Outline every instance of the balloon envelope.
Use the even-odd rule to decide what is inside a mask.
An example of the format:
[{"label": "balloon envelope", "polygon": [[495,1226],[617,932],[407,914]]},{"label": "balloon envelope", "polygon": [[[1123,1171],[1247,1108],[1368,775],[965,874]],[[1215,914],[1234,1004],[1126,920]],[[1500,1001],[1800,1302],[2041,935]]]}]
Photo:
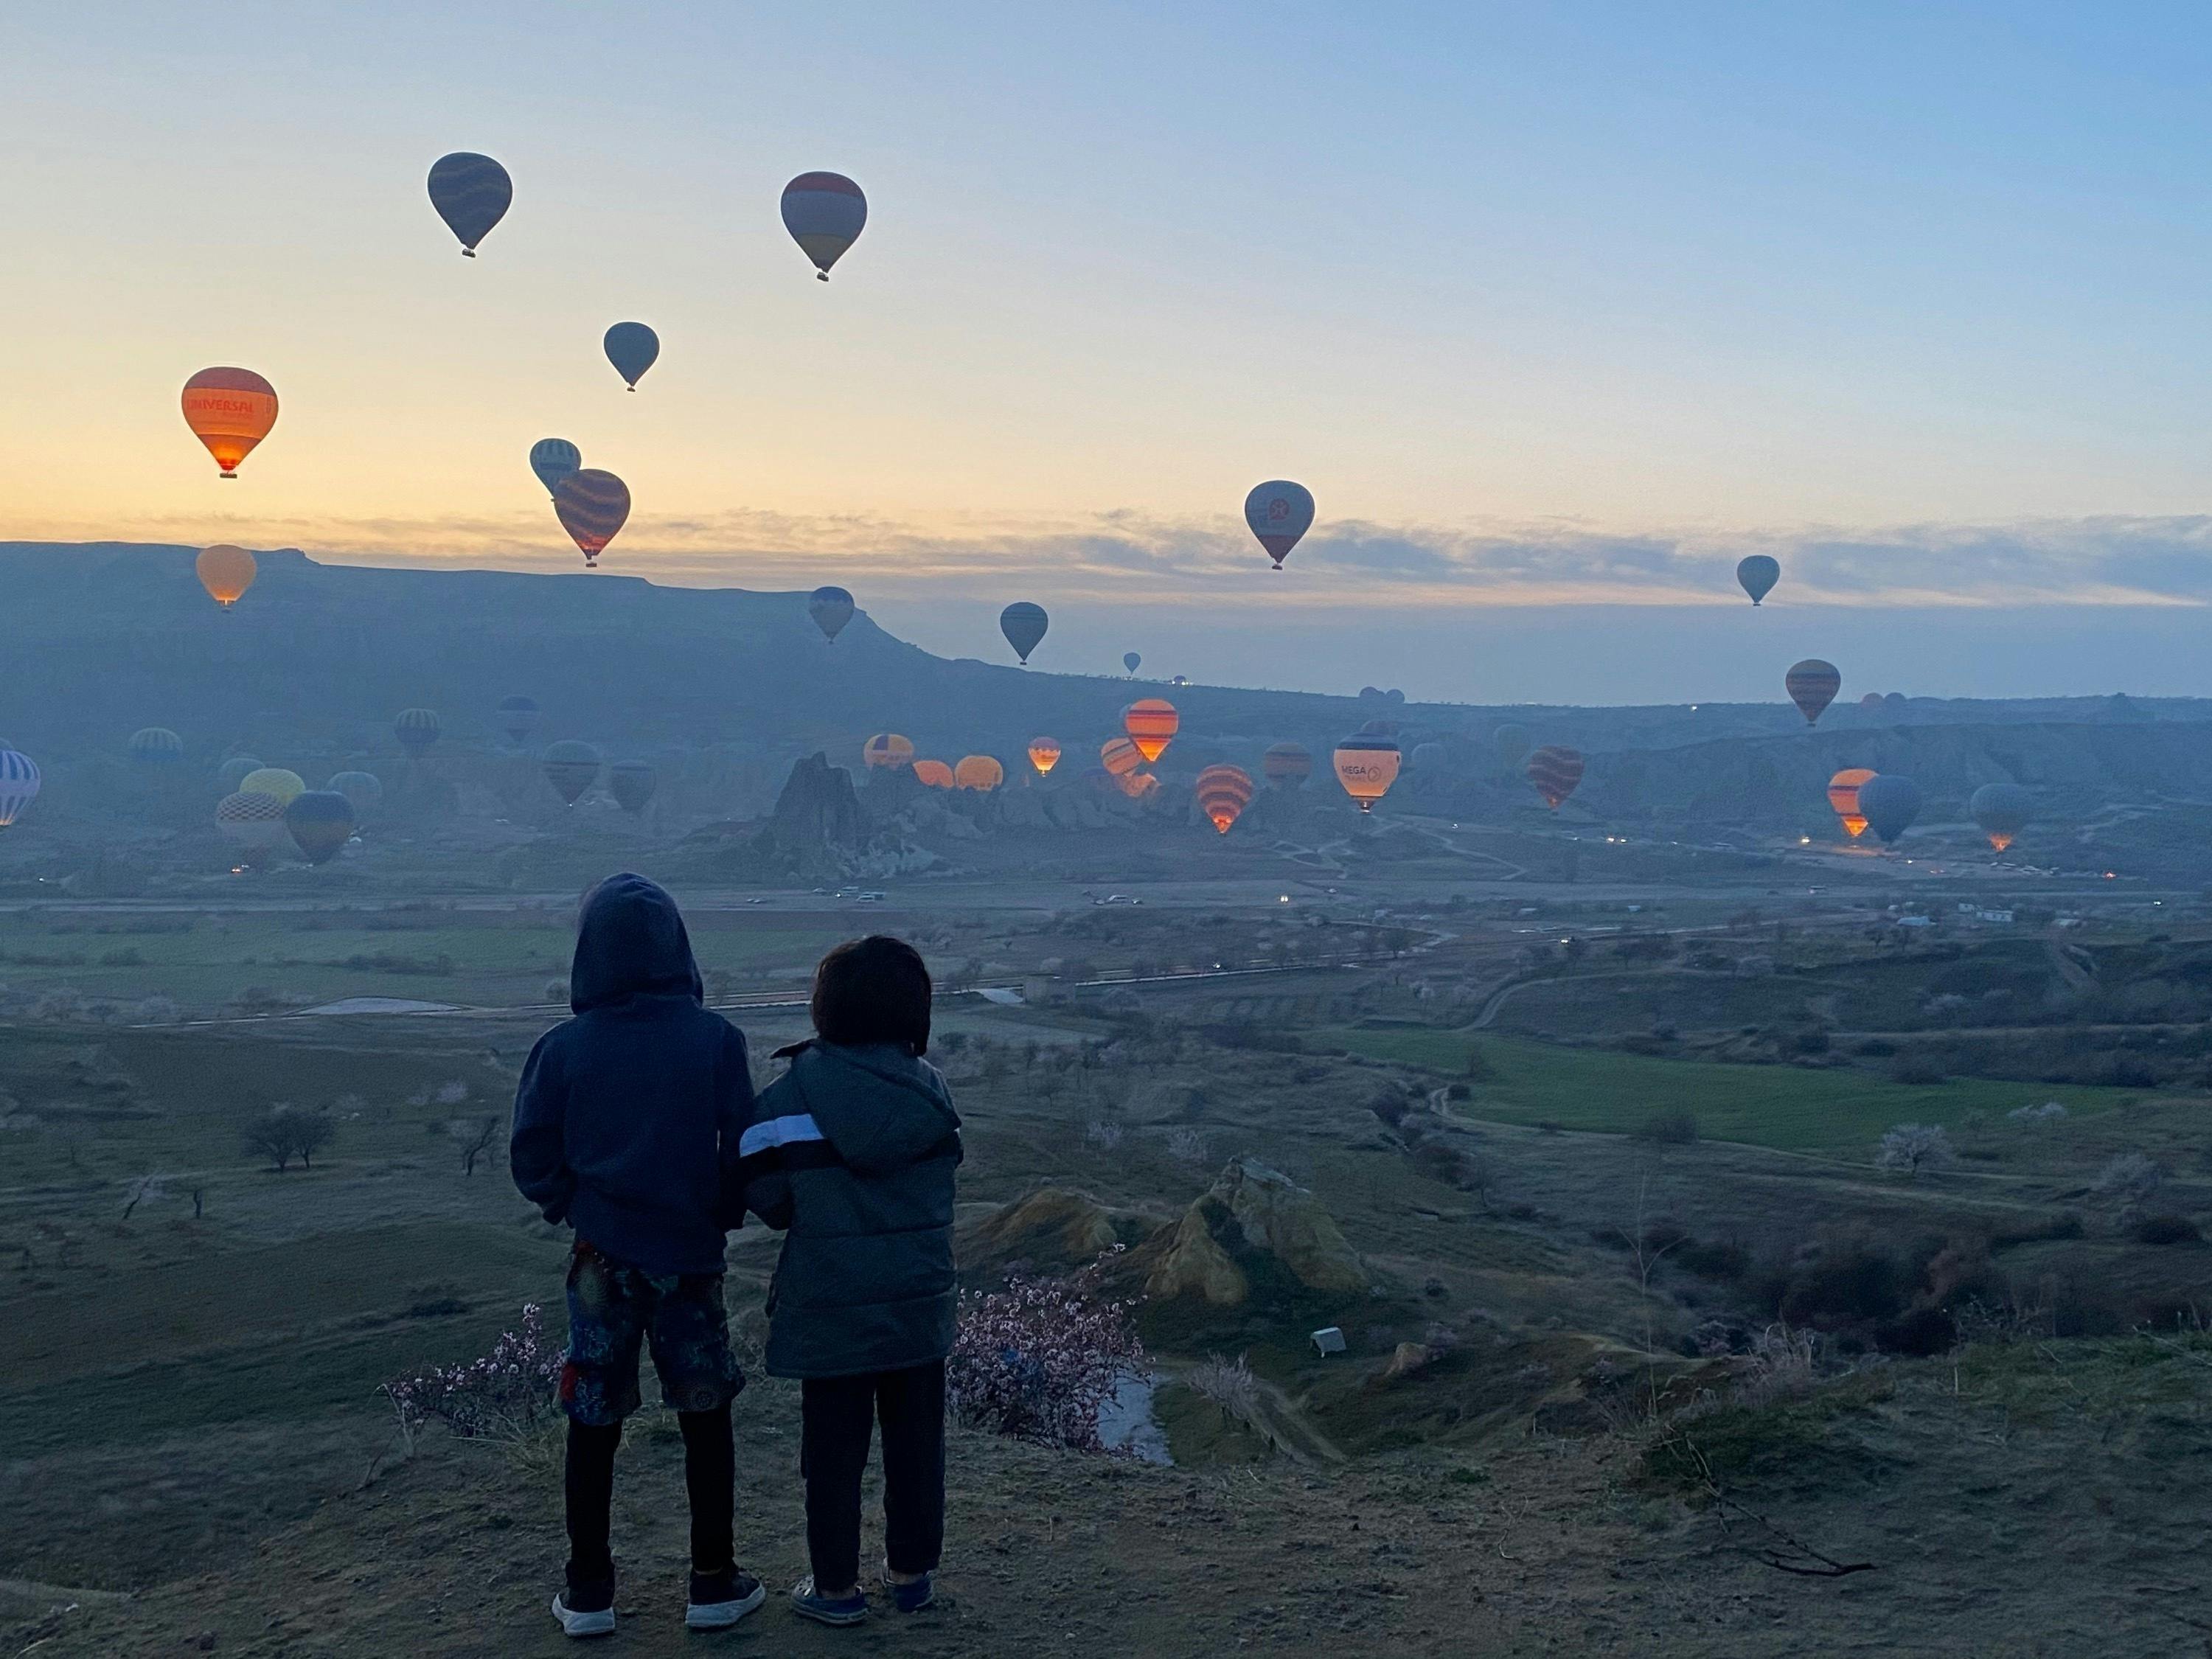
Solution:
[{"label": "balloon envelope", "polygon": [[647,325],[634,321],[621,321],[611,326],[604,335],[603,346],[606,356],[631,391],[657,359],[660,347],[656,332]]},{"label": "balloon envelope", "polygon": [[410,758],[418,759],[436,743],[441,732],[441,722],[435,712],[427,708],[416,708],[404,710],[394,720],[394,735]]},{"label": "balloon envelope", "polygon": [[217,780],[225,793],[237,792],[246,777],[262,769],[264,763],[258,758],[247,756],[235,756],[226,760],[218,767]]},{"label": "balloon envelope", "polygon": [[1140,653],[1133,651],[1124,653],[1122,660],[1126,672],[1133,676],[1136,672],[1142,661]]},{"label": "balloon envelope", "polygon": [[1806,717],[1808,726],[1815,723],[1841,688],[1840,674],[1834,665],[1822,659],[1808,659],[1791,665],[1785,677],[1785,689],[1791,701]]},{"label": "balloon envelope", "polygon": [[1497,752],[1504,767],[1510,770],[1521,766],[1529,753],[1533,744],[1533,737],[1528,728],[1519,724],[1507,723],[1496,728],[1492,739]]},{"label": "balloon envelope", "polygon": [[1356,734],[1340,742],[1334,753],[1334,769],[1340,785],[1364,814],[1387,793],[1397,776],[1403,760],[1396,741],[1379,735]]},{"label": "balloon envelope", "polygon": [[1585,768],[1585,758],[1579,751],[1563,746],[1547,746],[1534,750],[1528,758],[1526,775],[1551,809],[1555,811],[1572,794],[1581,781]]},{"label": "balloon envelope", "polygon": [[501,728],[517,745],[525,741],[535,730],[541,714],[540,707],[535,699],[524,695],[515,695],[501,699],[497,707],[497,714]]},{"label": "balloon envelope", "polygon": [[1257,484],[1248,495],[1244,508],[1248,526],[1279,569],[1285,559],[1310,526],[1315,514],[1315,500],[1304,485],[1288,480],[1272,480]]},{"label": "balloon envelope", "polygon": [[1016,651],[1021,662],[1025,665],[1030,653],[1045,635],[1048,627],[1048,617],[1042,607],[1030,602],[1018,602],[1007,605],[1000,614],[1001,633]]},{"label": "balloon envelope", "polygon": [[2033,799],[2027,790],[2012,782],[1995,782],[1978,787],[1970,799],[1968,810],[1978,827],[1983,830],[1994,849],[2001,853],[2005,851],[2033,817]]},{"label": "balloon envelope", "polygon": [[305,781],[296,773],[287,769],[264,767],[245,775],[240,781],[238,793],[266,795],[276,799],[280,805],[287,805],[306,789]]},{"label": "balloon envelope", "polygon": [[860,187],[851,179],[831,172],[811,172],[796,176],[785,186],[781,201],[781,219],[788,233],[817,268],[817,278],[827,282],[830,270],[860,234],[866,221],[866,201]]},{"label": "balloon envelope", "polygon": [[1737,580],[1756,607],[1778,580],[1780,571],[1778,562],[1767,555],[1751,555],[1741,560],[1736,568]]},{"label": "balloon envelope", "polygon": [[1163,699],[1146,697],[1127,706],[1122,712],[1124,731],[1147,763],[1157,763],[1179,729],[1179,714],[1171,704]]},{"label": "balloon envelope", "polygon": [[581,468],[581,453],[576,445],[564,439],[549,438],[541,440],[533,445],[529,454],[529,464],[534,474],[550,495],[554,493],[562,481]]},{"label": "balloon envelope", "polygon": [[128,750],[132,759],[143,765],[156,768],[172,767],[180,763],[184,753],[183,742],[177,733],[167,728],[146,727],[134,733],[129,740]]},{"label": "balloon envelope", "polygon": [[230,544],[217,544],[203,550],[195,559],[195,571],[204,588],[222,608],[228,609],[252,585],[258,572],[257,560],[250,551]]},{"label": "balloon envelope", "polygon": [[283,823],[295,845],[312,865],[320,866],[333,857],[349,840],[355,825],[355,812],[349,799],[342,793],[326,790],[305,792],[295,798],[283,810]]},{"label": "balloon envelope", "polygon": [[277,398],[270,382],[252,370],[218,366],[198,372],[185,383],[181,400],[184,419],[216,461],[222,477],[235,477],[237,466],[270,431],[278,413]]},{"label": "balloon envelope", "polygon": [[356,769],[335,773],[325,786],[326,789],[342,794],[352,807],[356,823],[365,818],[380,804],[383,792],[380,781],[374,774]]},{"label": "balloon envelope", "polygon": [[953,768],[942,761],[932,759],[913,761],[912,770],[917,781],[929,787],[948,789],[954,787],[955,777]]},{"label": "balloon envelope", "polygon": [[283,818],[288,802],[266,793],[241,791],[225,797],[216,805],[215,816],[216,827],[227,842],[247,853],[267,852],[283,844],[290,837]]},{"label": "balloon envelope", "polygon": [[608,790],[623,811],[634,814],[641,812],[654,793],[657,787],[657,773],[649,763],[635,761],[615,763],[608,773]]},{"label": "balloon envelope", "polygon": [[1921,791],[1909,777],[1882,773],[1860,786],[1857,798],[1859,811],[1884,843],[1894,842],[1908,830],[1923,806]]},{"label": "balloon envelope", "polygon": [[878,733],[872,736],[864,745],[864,765],[870,769],[897,770],[914,764],[915,748],[911,741],[899,733]]},{"label": "balloon envelope", "polygon": [[1118,778],[1136,771],[1142,763],[1142,757],[1133,742],[1125,737],[1109,739],[1100,750],[1101,763],[1109,774]]},{"label": "balloon envelope", "polygon": [[13,825],[21,811],[39,794],[41,781],[39,769],[28,757],[14,750],[0,749],[0,830]]},{"label": "balloon envelope", "polygon": [[473,257],[477,246],[503,217],[512,203],[512,179],[502,165],[487,155],[458,151],[443,156],[432,164],[428,179],[428,194],[435,210],[460,243],[464,256]]},{"label": "balloon envelope", "polygon": [[1218,833],[1225,835],[1253,799],[1254,781],[1243,769],[1231,765],[1216,764],[1202,769],[1194,782],[1194,795],[1198,805]]},{"label": "balloon envelope", "polygon": [[1867,820],[1860,812],[1858,800],[1860,788],[1877,775],[1870,769],[1855,768],[1838,771],[1831,779],[1826,790],[1828,801],[1849,836],[1855,840],[1867,829]]},{"label": "balloon envelope", "polygon": [[1287,788],[1300,787],[1310,775],[1312,769],[1312,757],[1304,745],[1291,741],[1272,744],[1265,752],[1262,760],[1263,774],[1271,784]]},{"label": "balloon envelope", "polygon": [[849,592],[841,586],[826,586],[817,588],[810,594],[807,603],[809,615],[827,639],[833,642],[854,614],[854,603]]},{"label": "balloon envelope", "polygon": [[591,566],[626,522],[631,506],[628,488],[617,475],[598,469],[583,468],[566,477],[554,489],[553,499],[557,518]]},{"label": "balloon envelope", "polygon": [[1004,781],[1004,769],[1000,763],[994,757],[981,755],[971,755],[963,757],[953,769],[954,782],[959,788],[985,793],[995,790]]},{"label": "balloon envelope", "polygon": [[557,742],[549,746],[541,759],[541,771],[558,795],[570,806],[598,782],[603,761],[599,750],[589,744],[572,739]]},{"label": "balloon envelope", "polygon": [[1060,758],[1062,749],[1057,740],[1049,737],[1040,736],[1031,739],[1027,748],[1027,757],[1039,776],[1049,775]]}]

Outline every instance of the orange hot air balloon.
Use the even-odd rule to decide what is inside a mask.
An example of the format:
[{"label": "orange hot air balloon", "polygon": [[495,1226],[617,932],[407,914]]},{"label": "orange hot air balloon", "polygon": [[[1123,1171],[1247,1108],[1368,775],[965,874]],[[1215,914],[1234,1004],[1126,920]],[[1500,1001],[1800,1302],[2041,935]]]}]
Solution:
[{"label": "orange hot air balloon", "polygon": [[988,793],[997,788],[1004,781],[1004,769],[1000,763],[991,756],[970,755],[963,758],[953,769],[952,776],[956,787]]},{"label": "orange hot air balloon", "polygon": [[927,787],[950,789],[955,787],[955,773],[953,768],[940,760],[924,759],[912,762],[912,769],[915,779]]},{"label": "orange hot air balloon", "polygon": [[1215,764],[1204,769],[1195,780],[1194,793],[1198,805],[1219,833],[1225,835],[1253,799],[1254,783],[1249,774],[1232,765]]},{"label": "orange hot air balloon", "polygon": [[1124,731],[1147,763],[1157,763],[1179,729],[1179,715],[1172,705],[1162,698],[1145,698],[1131,703],[1121,712]]},{"label": "orange hot air balloon", "polygon": [[1535,750],[1528,758],[1526,776],[1553,811],[1578,787],[1585,769],[1584,757],[1577,750],[1562,746],[1545,746]]},{"label": "orange hot air balloon", "polygon": [[239,464],[271,430],[278,412],[278,400],[271,385],[258,374],[243,368],[218,367],[198,371],[184,384],[181,403],[185,422],[214,457],[223,478],[234,478]]},{"label": "orange hot air balloon", "polygon": [[1877,775],[1871,769],[1854,768],[1838,771],[1830,780],[1826,791],[1829,804],[1838,817],[1844,828],[1851,838],[1857,839],[1868,826],[1868,820],[1858,811],[1858,796],[1861,787]]},{"label": "orange hot air balloon", "polygon": [[1132,772],[1117,777],[1114,781],[1124,794],[1131,799],[1143,799],[1158,792],[1161,786],[1158,775],[1149,773]]},{"label": "orange hot air balloon", "polygon": [[1032,739],[1028,746],[1027,754],[1030,763],[1040,776],[1049,775],[1060,758],[1062,749],[1055,738],[1040,736]]},{"label": "orange hot air balloon", "polygon": [[1398,744],[1389,737],[1361,733],[1345,738],[1335,749],[1333,758],[1335,773],[1341,787],[1365,814],[1387,793],[1397,777],[1403,759]]},{"label": "orange hot air balloon", "polygon": [[914,745],[910,740],[900,734],[885,732],[873,735],[864,744],[864,763],[868,769],[897,770],[914,763]]},{"label": "orange hot air balloon", "polygon": [[1122,778],[1136,771],[1142,763],[1142,757],[1134,742],[1126,737],[1109,739],[1100,750],[1101,762],[1109,774],[1117,778]]},{"label": "orange hot air balloon", "polygon": [[205,590],[222,608],[228,610],[248,590],[256,578],[258,566],[254,556],[245,549],[228,544],[219,544],[202,550],[195,562],[196,574]]}]

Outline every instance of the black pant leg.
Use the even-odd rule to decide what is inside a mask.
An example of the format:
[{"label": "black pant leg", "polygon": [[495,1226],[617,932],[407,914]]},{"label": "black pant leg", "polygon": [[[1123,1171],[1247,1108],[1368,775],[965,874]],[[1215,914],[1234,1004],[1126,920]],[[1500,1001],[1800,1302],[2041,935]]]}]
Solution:
[{"label": "black pant leg", "polygon": [[685,1448],[685,1476],[690,1510],[692,1568],[695,1573],[714,1575],[733,1571],[733,1516],[734,1449],[731,1407],[726,1405],[719,1410],[677,1413]]},{"label": "black pant leg", "polygon": [[878,1375],[874,1380],[882,1426],[887,1566],[896,1572],[915,1574],[933,1571],[939,1562],[944,1535],[945,1368],[943,1361]]},{"label": "black pant leg", "polygon": [[860,1486],[872,1436],[875,1377],[865,1376],[805,1380],[802,1385],[802,1472],[805,1486],[808,1544],[811,1567],[817,1589],[841,1589],[858,1583],[860,1516]]},{"label": "black pant leg", "polygon": [[622,1436],[622,1425],[592,1425],[569,1421],[564,1471],[566,1522],[572,1549],[567,1571],[569,1607],[580,1611],[598,1611],[611,1606],[615,1575],[610,1546],[611,1510],[615,1456]]}]

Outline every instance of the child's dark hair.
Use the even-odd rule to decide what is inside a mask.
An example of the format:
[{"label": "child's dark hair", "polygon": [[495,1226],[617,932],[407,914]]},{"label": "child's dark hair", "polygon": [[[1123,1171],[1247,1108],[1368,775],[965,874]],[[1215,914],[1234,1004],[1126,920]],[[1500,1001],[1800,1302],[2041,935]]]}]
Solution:
[{"label": "child's dark hair", "polygon": [[910,945],[890,936],[875,935],[839,944],[823,957],[816,971],[809,1012],[817,1033],[822,1041],[841,1046],[893,1045],[918,1056],[927,1054],[931,1030],[932,981],[921,957]]}]

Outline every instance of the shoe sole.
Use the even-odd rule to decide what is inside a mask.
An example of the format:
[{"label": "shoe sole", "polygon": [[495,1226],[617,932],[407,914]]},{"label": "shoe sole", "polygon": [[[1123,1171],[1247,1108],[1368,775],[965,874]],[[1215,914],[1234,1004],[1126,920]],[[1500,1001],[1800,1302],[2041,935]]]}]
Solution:
[{"label": "shoe sole", "polygon": [[849,1613],[834,1613],[794,1603],[793,1611],[799,1617],[830,1627],[849,1627],[864,1622],[868,1616],[866,1609]]},{"label": "shoe sole", "polygon": [[758,1584],[749,1596],[739,1601],[711,1604],[691,1604],[688,1606],[684,1622],[688,1628],[704,1631],[723,1630],[732,1626],[763,1604],[766,1594],[766,1585]]},{"label": "shoe sole", "polygon": [[611,1610],[579,1613],[567,1608],[557,1594],[551,1602],[552,1614],[562,1626],[565,1635],[574,1640],[612,1635],[616,1628],[615,1615]]}]

